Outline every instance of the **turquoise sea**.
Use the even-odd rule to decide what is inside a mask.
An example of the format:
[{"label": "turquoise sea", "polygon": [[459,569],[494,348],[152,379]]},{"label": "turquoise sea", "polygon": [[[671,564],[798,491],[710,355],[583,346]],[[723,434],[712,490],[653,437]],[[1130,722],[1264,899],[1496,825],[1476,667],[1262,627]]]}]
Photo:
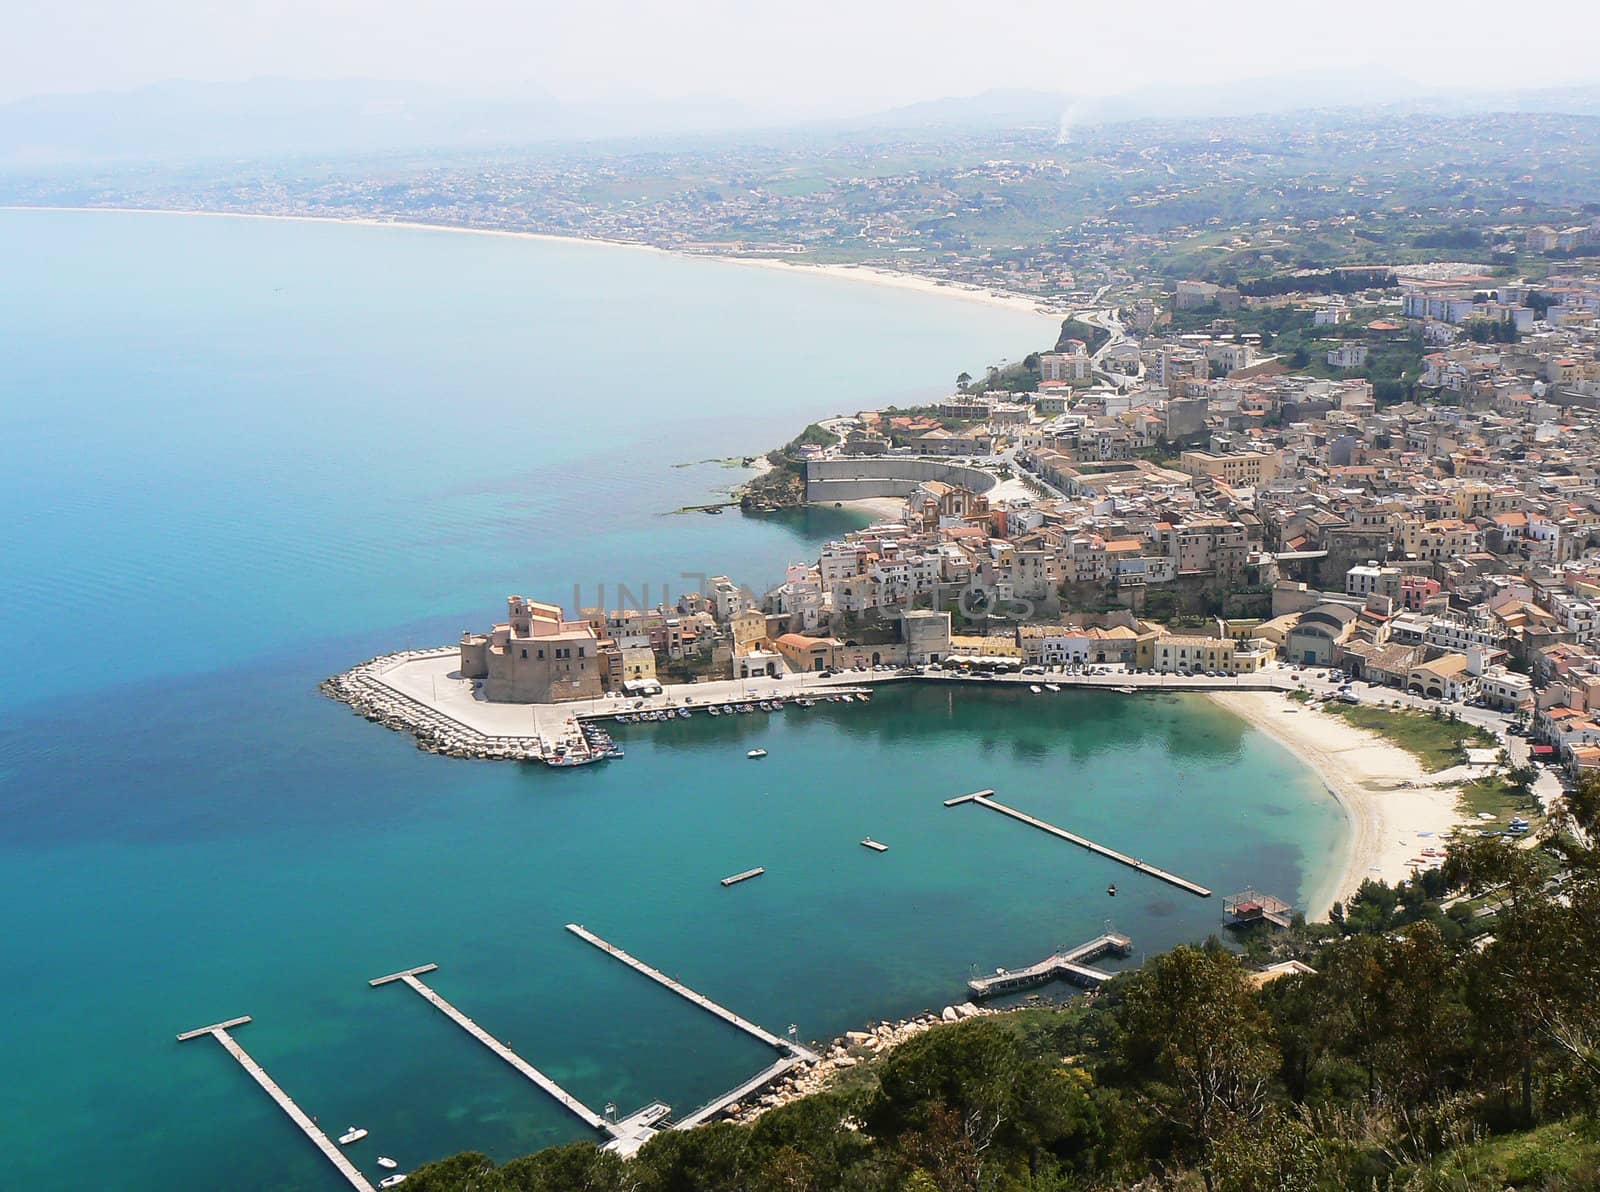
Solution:
[{"label": "turquoise sea", "polygon": [[[1115,924],[1148,952],[1213,931],[1220,907],[1132,875],[996,814],[941,799],[986,786],[1016,805],[1214,887],[1309,893],[1345,831],[1337,806],[1286,751],[1204,701],[1175,698],[887,689],[872,704],[622,729],[627,759],[568,773],[432,757],[316,694],[323,676],[399,645],[442,643],[498,614],[509,591],[586,604],[625,587],[677,593],[720,571],[757,587],[854,522],[840,510],[769,519],[664,514],[743,475],[707,460],[762,451],[820,415],[936,396],[957,373],[1049,344],[1050,321],[949,298],[623,250],[403,229],[174,216],[0,211],[0,567],[8,607],[0,622],[0,899],[10,924],[0,1017],[0,1136],[16,1187],[337,1189],[334,1173],[224,1052],[209,1040],[177,1045],[175,1032],[248,1013],[238,1038],[323,1125],[369,1128],[357,1158],[392,1153],[405,1167],[467,1147],[503,1157],[584,1135],[577,1123],[403,987],[367,988],[367,978],[431,960],[434,987],[594,1106],[662,1100],[690,1109],[765,1063],[762,1048],[576,941],[561,925],[576,920],[767,1026],[813,1038],[955,1000],[972,969],[1023,963]],[[716,879],[757,864],[768,874],[730,890]]]}]

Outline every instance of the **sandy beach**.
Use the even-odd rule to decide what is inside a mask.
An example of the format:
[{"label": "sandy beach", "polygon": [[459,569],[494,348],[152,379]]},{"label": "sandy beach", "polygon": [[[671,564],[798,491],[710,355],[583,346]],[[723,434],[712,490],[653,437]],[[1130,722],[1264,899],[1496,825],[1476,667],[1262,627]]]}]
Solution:
[{"label": "sandy beach", "polygon": [[1054,323],[1070,312],[1049,310],[1041,299],[1028,295],[1003,292],[957,282],[943,283],[916,275],[867,266],[817,263],[772,257],[741,256],[663,248],[639,242],[592,237],[561,236],[552,234],[370,217],[343,217],[107,206],[77,207],[6,205],[0,210],[90,213],[111,212],[169,216],[254,219],[391,228],[500,237],[606,248],[617,248],[768,269],[794,270],[831,278],[1000,307],[1034,315]]},{"label": "sandy beach", "polygon": [[1324,918],[1332,902],[1349,896],[1367,877],[1394,883],[1410,876],[1412,860],[1425,848],[1444,848],[1439,836],[1463,821],[1454,787],[1435,788],[1425,785],[1434,780],[1412,755],[1383,738],[1354,727],[1343,720],[1300,705],[1275,692],[1217,692],[1209,698],[1279,740],[1312,767],[1345,810],[1351,829],[1343,852],[1318,888],[1307,917]]}]

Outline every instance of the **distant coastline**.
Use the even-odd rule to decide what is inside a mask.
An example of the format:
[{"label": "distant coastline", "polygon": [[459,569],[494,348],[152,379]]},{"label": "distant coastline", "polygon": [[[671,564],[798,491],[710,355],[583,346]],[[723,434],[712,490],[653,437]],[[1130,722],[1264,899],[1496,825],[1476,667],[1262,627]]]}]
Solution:
[{"label": "distant coastline", "polygon": [[576,245],[631,249],[684,259],[725,262],[744,266],[804,273],[977,303],[1057,321],[1073,313],[1068,309],[1052,310],[1034,296],[1001,292],[961,282],[943,283],[915,275],[865,265],[842,265],[726,254],[693,252],[633,241],[417,221],[367,216],[346,217],[204,210],[200,209],[105,206],[54,206],[22,204],[0,205],[0,211],[79,213],[107,213],[248,219],[373,227],[468,234]]}]

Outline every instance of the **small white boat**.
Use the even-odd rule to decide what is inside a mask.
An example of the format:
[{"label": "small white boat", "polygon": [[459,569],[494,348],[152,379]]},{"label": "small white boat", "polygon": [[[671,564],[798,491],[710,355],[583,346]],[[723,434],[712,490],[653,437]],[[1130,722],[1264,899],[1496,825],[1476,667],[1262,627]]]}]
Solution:
[{"label": "small white boat", "polygon": [[402,1183],[407,1178],[405,1173],[397,1173],[380,1180],[377,1186],[382,1189],[395,1187]]},{"label": "small white boat", "polygon": [[379,1156],[376,1161],[378,1166],[385,1169],[394,1169],[398,1167],[398,1162],[392,1158],[385,1156]]},{"label": "small white boat", "polygon": [[747,759],[757,759],[764,758],[769,755],[765,749],[757,748],[747,752]]},{"label": "small white boat", "polygon": [[350,1126],[345,1133],[339,1136],[338,1141],[341,1145],[349,1145],[364,1139],[369,1134],[366,1129],[354,1126]]},{"label": "small white boat", "polygon": [[1053,683],[1047,683],[1045,686],[1047,690],[1053,693],[1059,693],[1062,689],[1060,685]]},{"label": "small white boat", "polygon": [[1035,683],[1034,685],[1030,685],[1030,691],[1035,694],[1039,694],[1043,693],[1043,688]]}]

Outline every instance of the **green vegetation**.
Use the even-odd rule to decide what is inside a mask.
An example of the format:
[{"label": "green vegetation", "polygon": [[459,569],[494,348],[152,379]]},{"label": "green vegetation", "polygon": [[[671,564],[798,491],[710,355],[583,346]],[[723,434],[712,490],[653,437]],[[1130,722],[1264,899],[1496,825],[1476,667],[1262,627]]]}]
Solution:
[{"label": "green vegetation", "polygon": [[1099,350],[1110,338],[1110,332],[1103,328],[1070,318],[1063,321],[1056,347],[1061,348],[1068,340],[1075,339],[1083,341],[1091,355]]},{"label": "green vegetation", "polygon": [[1498,740],[1485,730],[1442,715],[1410,709],[1389,709],[1368,705],[1350,705],[1334,702],[1323,706],[1326,713],[1343,717],[1354,725],[1386,737],[1416,757],[1428,771],[1437,771],[1465,762],[1465,748],[1494,748]]}]

